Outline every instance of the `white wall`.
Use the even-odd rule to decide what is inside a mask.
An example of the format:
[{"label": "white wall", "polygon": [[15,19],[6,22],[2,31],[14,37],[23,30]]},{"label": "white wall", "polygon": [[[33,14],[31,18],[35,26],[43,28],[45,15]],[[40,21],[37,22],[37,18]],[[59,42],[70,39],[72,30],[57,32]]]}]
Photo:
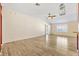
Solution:
[{"label": "white wall", "polygon": [[18,40],[25,39],[38,36],[44,35],[45,28],[44,27],[46,23],[42,20],[38,18],[34,17],[30,15],[19,13],[12,10],[4,7],[3,10],[3,41],[2,39],[3,43],[5,43]]}]

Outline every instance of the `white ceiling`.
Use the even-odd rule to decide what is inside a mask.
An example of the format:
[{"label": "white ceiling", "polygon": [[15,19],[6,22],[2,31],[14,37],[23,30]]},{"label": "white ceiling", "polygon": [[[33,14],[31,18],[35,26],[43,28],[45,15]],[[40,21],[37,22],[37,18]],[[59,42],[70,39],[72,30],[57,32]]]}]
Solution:
[{"label": "white ceiling", "polygon": [[23,13],[26,14],[31,15],[35,17],[38,17],[42,19],[47,20],[46,16],[47,18],[49,11],[52,15],[56,15],[58,17],[54,18],[55,19],[57,20],[50,21],[48,22],[56,23],[69,22],[70,21],[77,20],[77,4],[73,3],[67,4],[65,4],[66,8],[66,15],[62,16],[59,16],[59,3],[40,3],[40,6],[37,6],[33,3],[7,3],[2,5],[7,8],[7,7],[17,12]]}]

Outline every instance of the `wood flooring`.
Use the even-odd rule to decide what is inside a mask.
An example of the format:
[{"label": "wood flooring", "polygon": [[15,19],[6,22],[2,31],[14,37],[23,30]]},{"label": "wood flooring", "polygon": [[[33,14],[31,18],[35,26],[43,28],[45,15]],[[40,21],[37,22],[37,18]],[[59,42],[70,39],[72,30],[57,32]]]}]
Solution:
[{"label": "wood flooring", "polygon": [[[73,50],[72,50],[68,48],[68,49],[66,49],[64,48],[64,49],[58,49],[58,48],[56,48],[57,45],[53,43],[55,43],[56,37],[55,36],[54,37],[53,36],[50,36],[50,43],[49,44],[50,46],[46,46],[46,40],[45,40],[45,36],[40,36],[40,37],[30,38],[30,39],[23,39],[24,40],[14,41],[14,42],[9,42],[9,43],[3,44],[3,46],[2,46],[2,50],[1,50],[2,56],[77,56],[79,54],[76,52],[76,50],[74,50],[75,47],[72,47]],[[73,46],[72,44],[70,46],[67,47],[70,47],[72,45]],[[72,39],[74,41],[75,39]],[[51,44],[51,41],[53,44]],[[75,44],[71,41],[72,43]],[[52,47],[51,47],[52,46]]]}]

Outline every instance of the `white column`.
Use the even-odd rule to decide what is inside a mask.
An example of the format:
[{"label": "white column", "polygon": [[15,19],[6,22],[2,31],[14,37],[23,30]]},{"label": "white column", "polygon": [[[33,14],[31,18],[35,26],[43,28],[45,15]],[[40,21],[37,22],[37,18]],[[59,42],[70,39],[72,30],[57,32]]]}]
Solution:
[{"label": "white column", "polygon": [[50,26],[46,24],[45,25],[45,33],[46,43],[46,47],[48,47],[49,43],[49,38],[50,30]]}]

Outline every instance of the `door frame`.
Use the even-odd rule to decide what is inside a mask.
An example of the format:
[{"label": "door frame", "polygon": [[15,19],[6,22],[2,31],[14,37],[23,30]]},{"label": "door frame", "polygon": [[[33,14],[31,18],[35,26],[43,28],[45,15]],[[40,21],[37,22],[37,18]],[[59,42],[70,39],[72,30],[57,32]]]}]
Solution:
[{"label": "door frame", "polygon": [[1,27],[0,32],[0,36],[1,34],[0,39],[0,47],[1,49],[2,39],[2,6],[0,2],[0,22],[1,20],[0,24],[1,22],[0,27],[1,25],[0,29]]}]

